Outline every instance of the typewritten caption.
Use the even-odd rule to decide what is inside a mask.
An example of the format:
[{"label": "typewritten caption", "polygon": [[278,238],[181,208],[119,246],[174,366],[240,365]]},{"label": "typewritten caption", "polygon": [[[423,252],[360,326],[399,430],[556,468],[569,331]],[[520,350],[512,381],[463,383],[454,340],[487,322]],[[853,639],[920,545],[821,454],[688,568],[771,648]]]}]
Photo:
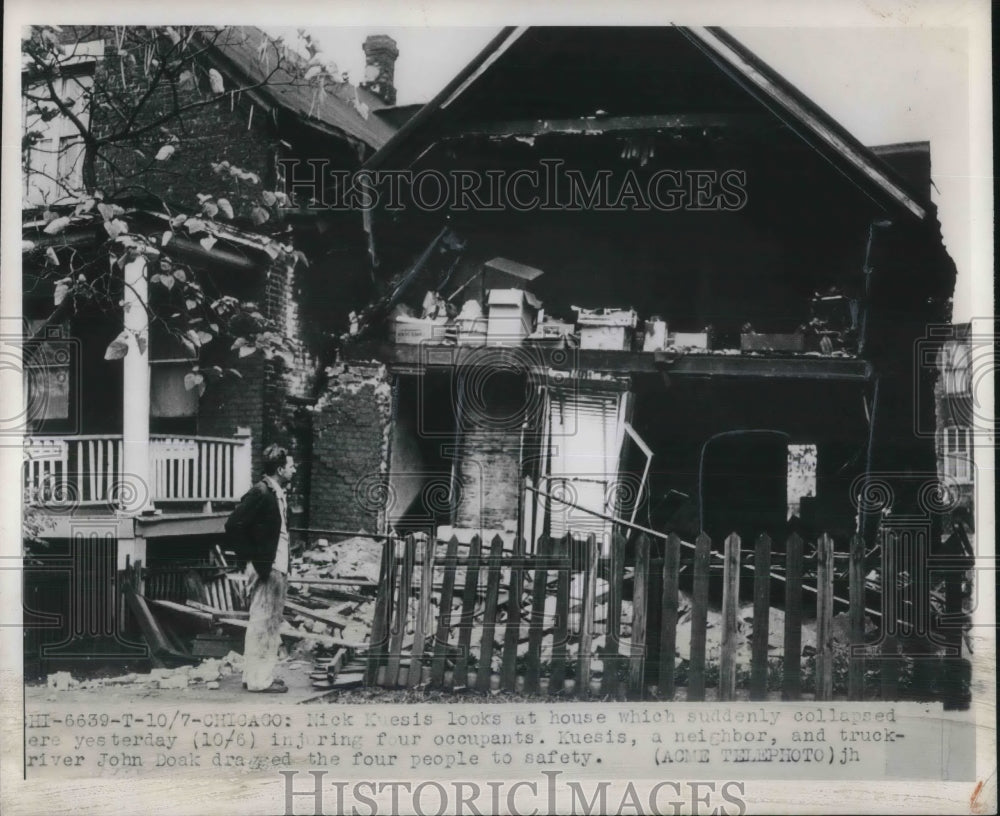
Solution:
[{"label": "typewritten caption", "polygon": [[324,770],[347,778],[387,772],[396,777],[498,777],[555,770],[586,776],[704,777],[777,778],[791,773],[800,778],[879,778],[905,754],[940,751],[942,722],[922,704],[739,703],[714,705],[671,703],[542,705],[352,706],[347,705],[214,707],[206,704],[160,705],[138,703],[133,706],[90,707],[84,712],[54,705],[25,713],[25,771],[27,778],[137,776],[195,770],[275,774],[279,770]]}]

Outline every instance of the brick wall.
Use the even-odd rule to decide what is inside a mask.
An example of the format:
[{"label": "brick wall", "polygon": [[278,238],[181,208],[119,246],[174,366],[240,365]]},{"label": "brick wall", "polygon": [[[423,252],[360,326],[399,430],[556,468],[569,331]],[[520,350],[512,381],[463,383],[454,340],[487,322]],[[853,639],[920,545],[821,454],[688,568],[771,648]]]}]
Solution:
[{"label": "brick wall", "polygon": [[384,529],[385,495],[383,487],[386,482],[389,457],[389,431],[392,414],[392,389],[384,366],[377,364],[338,364],[327,369],[328,385],[313,410],[313,427],[310,508],[310,526],[320,528],[380,532]]},{"label": "brick wall", "polygon": [[[269,117],[245,96],[225,93],[216,97],[209,87],[207,66],[194,65],[190,85],[179,92],[179,107],[195,106],[138,137],[101,149],[110,162],[97,162],[97,187],[108,196],[127,187],[133,193],[149,192],[179,206],[197,210],[199,193],[228,198],[236,210],[237,217],[246,216],[263,189],[274,188],[277,137],[272,131]],[[148,90],[149,80],[144,66],[138,62],[119,57],[113,38],[106,39],[105,60],[96,66],[95,81],[117,94],[127,87],[128,98],[137,99]],[[169,84],[157,89],[142,108],[136,124],[141,127],[171,114],[175,107]],[[91,126],[99,139],[122,125],[110,108],[94,107]],[[213,173],[211,164],[225,161],[259,175],[261,184]],[[154,158],[159,149],[170,141],[171,135],[178,139],[174,154],[164,162]]]}]

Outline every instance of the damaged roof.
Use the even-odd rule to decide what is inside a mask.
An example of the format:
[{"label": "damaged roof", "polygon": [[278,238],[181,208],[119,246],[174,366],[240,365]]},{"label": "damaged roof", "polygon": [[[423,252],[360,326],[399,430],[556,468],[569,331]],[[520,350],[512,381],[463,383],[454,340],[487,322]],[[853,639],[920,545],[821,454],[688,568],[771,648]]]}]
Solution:
[{"label": "damaged roof", "polygon": [[321,90],[315,83],[305,82],[278,65],[280,60],[302,60],[294,52],[279,45],[261,29],[250,26],[232,26],[225,29],[213,41],[214,51],[226,65],[222,66],[229,73],[237,72],[243,81],[264,83],[256,92],[266,101],[289,112],[318,129],[348,136],[376,151],[385,144],[397,130],[388,119],[375,115],[376,111],[388,107],[379,97],[348,82],[328,85]]},{"label": "damaged roof", "polygon": [[883,208],[901,208],[922,221],[932,208],[928,194],[916,188],[777,72],[721,28],[669,27],[509,27],[500,32],[438,95],[407,122],[366,164],[367,168],[408,166],[439,140],[470,133],[545,133],[561,127],[564,132],[599,132],[613,130],[641,130],[729,121],[734,125],[764,118],[787,129]]}]

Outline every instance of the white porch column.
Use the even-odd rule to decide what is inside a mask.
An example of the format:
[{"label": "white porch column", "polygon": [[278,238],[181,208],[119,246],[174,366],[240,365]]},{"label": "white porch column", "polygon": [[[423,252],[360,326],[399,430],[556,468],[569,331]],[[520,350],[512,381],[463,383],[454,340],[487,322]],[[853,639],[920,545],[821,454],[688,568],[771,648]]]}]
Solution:
[{"label": "white porch column", "polygon": [[147,258],[141,254],[124,265],[124,325],[128,350],[123,360],[123,447],[121,484],[118,491],[120,512],[133,515],[152,508],[152,490],[150,466],[149,422],[150,412],[150,372],[148,352],[148,316],[146,310],[148,299]]}]

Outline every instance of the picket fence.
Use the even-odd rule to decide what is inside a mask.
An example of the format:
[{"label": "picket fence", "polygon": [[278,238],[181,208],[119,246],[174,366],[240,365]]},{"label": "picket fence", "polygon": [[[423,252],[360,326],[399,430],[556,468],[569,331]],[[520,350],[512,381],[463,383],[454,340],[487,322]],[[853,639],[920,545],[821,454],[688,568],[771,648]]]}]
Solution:
[{"label": "picket fence", "polygon": [[[475,536],[468,544],[426,536],[385,539],[366,674],[368,685],[516,691],[568,695],[674,699],[681,684],[687,701],[705,701],[708,679],[716,685],[715,700],[737,700],[740,580],[753,581],[753,620],[748,677],[743,665],[743,692],[750,700],[767,700],[774,657],[769,657],[769,637],[780,634],[787,659],[781,659],[780,694],[785,701],[799,699],[804,692],[827,701],[834,697],[834,621],[835,545],[830,535],[820,535],[812,549],[797,533],[787,537],[783,554],[776,554],[768,534],[755,539],[751,560],[735,533],[724,540],[721,553],[713,550],[710,536],[701,533],[692,545],[671,534],[663,543],[662,558],[651,558],[651,537],[640,532],[629,540],[617,533],[603,557],[595,537],[539,538],[532,554],[526,555],[523,540],[508,544],[498,535],[486,546]],[[854,536],[837,558],[847,562],[848,598],[837,601],[848,610],[848,700],[865,697],[865,614],[879,616],[878,609],[866,609],[865,554],[862,538]],[[694,555],[683,563],[690,578],[690,651],[681,673],[676,654],[683,549]],[[894,699],[901,662],[892,638],[877,648],[881,697]],[[803,689],[802,626],[816,611],[815,683]],[[660,592],[657,665],[648,665],[649,610],[654,590]],[[708,626],[711,581],[722,571],[721,625],[718,631]],[[629,636],[623,636],[623,603],[630,582],[632,615]],[[772,604],[784,613],[784,632],[768,632]],[[709,635],[718,639],[718,666],[707,661]],[[595,636],[605,638],[596,663],[591,655]],[[596,625],[595,610],[607,604],[603,626]],[[783,598],[771,598],[774,585],[783,583]],[[546,599],[554,594],[554,615],[546,613]],[[597,597],[598,577],[605,579],[603,597]],[[777,696],[777,678],[771,678],[770,693]]]}]

